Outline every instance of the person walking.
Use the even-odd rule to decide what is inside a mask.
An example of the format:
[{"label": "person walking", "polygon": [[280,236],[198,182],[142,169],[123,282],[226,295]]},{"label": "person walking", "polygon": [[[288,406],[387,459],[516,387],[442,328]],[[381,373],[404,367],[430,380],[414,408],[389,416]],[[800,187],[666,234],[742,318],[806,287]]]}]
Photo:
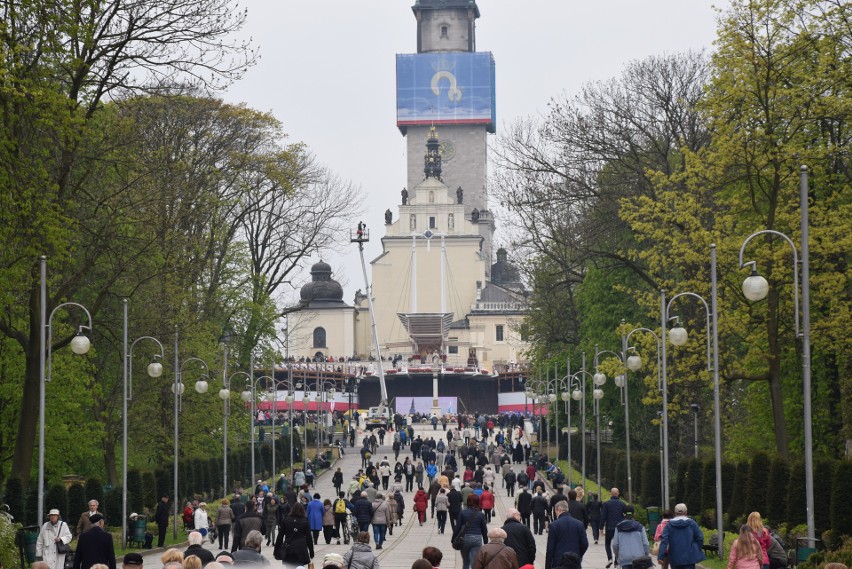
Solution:
[{"label": "person walking", "polygon": [[61,520],[59,509],[51,509],[48,514],[48,521],[42,525],[36,544],[36,556],[49,565],[50,569],[64,569],[66,553],[58,551],[58,547],[63,547],[68,545],[72,539],[72,534],[66,522]]},{"label": "person walking", "polygon": [[659,561],[667,560],[670,569],[694,569],[695,565],[706,558],[702,550],[703,542],[703,534],[696,522],[687,516],[688,512],[686,504],[680,503],[675,506],[674,512],[675,516],[666,526],[663,531],[658,556]]},{"label": "person walking", "polygon": [[560,564],[563,554],[567,552],[575,552],[581,561],[588,547],[588,538],[582,523],[571,516],[568,512],[568,504],[564,501],[554,504],[554,514],[557,518],[550,524],[547,543],[545,569],[552,569]]},{"label": "person walking", "polygon": [[586,508],[588,519],[592,529],[592,536],[595,544],[598,544],[601,525],[601,512],[602,504],[599,499],[597,493],[589,493],[589,499],[586,504]]},{"label": "person walking", "polygon": [[312,498],[308,503],[306,509],[306,513],[310,529],[313,535],[313,542],[315,546],[318,542],[320,532],[323,528],[323,522],[324,506],[319,493],[315,493]]},{"label": "person walking", "polygon": [[765,564],[766,559],[763,555],[761,545],[754,533],[752,526],[745,524],[741,526],[738,538],[732,544],[727,565],[727,569],[760,569]]},{"label": "person walking", "polygon": [[340,467],[338,467],[334,474],[332,478],[332,483],[335,489],[335,495],[339,495],[341,491],[343,483],[343,475],[342,471]]},{"label": "person walking", "polygon": [[398,506],[394,494],[390,493],[387,496],[387,501],[389,509],[388,514],[388,522],[387,529],[389,535],[393,535],[393,527],[399,523],[399,519]]},{"label": "person walking", "polygon": [[265,532],[265,524],[262,516],[255,511],[255,504],[250,501],[245,504],[245,511],[234,523],[232,527],[233,535],[231,550],[233,553],[246,544],[244,542],[250,531],[256,530],[262,533]]},{"label": "person walking", "polygon": [[293,567],[301,565],[308,566],[314,556],[313,540],[310,535],[310,529],[304,508],[301,503],[296,502],[291,509],[288,515],[283,517],[277,538],[275,543],[274,556],[286,565]]},{"label": "person walking", "polygon": [[633,519],[634,511],[633,506],[627,506],[624,519],[616,527],[616,531],[611,545],[616,562],[621,569],[632,569],[633,560],[642,557],[648,557],[650,553],[650,548],[644,527]]},{"label": "person walking", "polygon": [[[347,523],[347,512],[354,512],[354,506],[345,499],[346,493],[341,491],[338,495],[338,498],[334,501],[332,506],[334,513],[335,531],[337,538],[337,544],[340,545],[341,536],[345,535],[345,531],[344,527]],[[345,539],[347,546],[348,544],[348,538]]]},{"label": "person walking", "polygon": [[762,553],[762,561],[763,569],[769,569],[769,563],[768,550],[771,545],[771,539],[769,530],[764,527],[761,516],[759,512],[754,511],[750,513],[747,519],[747,525],[751,528],[758,543],[760,544]]},{"label": "person walking", "polygon": [[461,553],[463,564],[461,569],[469,569],[488,535],[488,530],[484,515],[481,510],[479,497],[475,494],[469,494],[467,500],[467,507],[459,514],[455,529],[451,539],[451,543],[462,534],[463,542]]},{"label": "person walking", "polygon": [[79,540],[79,537],[93,526],[91,519],[95,514],[100,515],[103,519],[103,514],[98,511],[99,503],[97,500],[90,500],[88,503],[88,510],[81,515],[76,527],[76,536]]},{"label": "person walking", "polygon": [[[665,509],[662,514],[662,519],[655,530],[654,541],[652,548],[652,555],[657,556],[659,553],[659,549],[661,542],[663,532],[666,526],[674,516],[671,510]],[[668,562],[663,560],[660,564],[660,569],[667,569]]]},{"label": "person walking", "polygon": [[327,498],[323,502],[323,507],[322,524],[324,540],[327,545],[330,544],[334,536],[335,516],[331,500]]},{"label": "person walking", "polygon": [[252,530],[246,537],[244,545],[237,551],[233,553],[233,563],[237,566],[270,566],[270,561],[260,554],[263,536],[258,530]]},{"label": "person walking", "polygon": [[579,501],[576,491],[572,489],[567,492],[569,512],[574,518],[582,522],[585,528],[587,528],[589,524],[589,518],[586,506]]},{"label": "person walking", "polygon": [[607,557],[607,563],[606,568],[609,569],[612,565],[612,558],[611,542],[615,534],[615,528],[623,520],[626,509],[626,504],[619,499],[620,494],[619,489],[612,487],[610,499],[603,504],[601,510],[601,522],[605,530],[605,550]]},{"label": "person walking", "polygon": [[490,486],[485,485],[480,496],[480,503],[482,510],[485,515],[487,524],[491,522],[492,514],[495,503],[495,499],[494,495],[490,490]]},{"label": "person walking", "polygon": [[453,485],[447,494],[448,508],[448,516],[452,532],[454,532],[457,524],[458,516],[462,509],[463,500],[461,492]]},{"label": "person walking", "polygon": [[194,526],[195,530],[201,533],[202,537],[206,537],[210,526],[209,517],[206,507],[206,502],[200,502],[193,515]]},{"label": "person walking", "polygon": [[278,513],[281,506],[280,505],[278,497],[273,495],[274,496],[270,496],[268,504],[264,507],[263,514],[266,531],[266,545],[268,546],[273,544],[275,540],[275,535],[278,522]]},{"label": "person walking", "polygon": [[234,514],[228,499],[223,499],[216,513],[216,524],[218,539],[218,545],[220,550],[227,550],[229,541],[231,527],[234,522]]},{"label": "person walking", "polygon": [[517,478],[516,473],[510,467],[503,476],[504,484],[507,490],[507,496],[511,497],[515,497],[515,486]]},{"label": "person walking", "polygon": [[[98,512],[88,516],[89,529],[78,537],[78,544],[74,556],[73,569],[89,569],[96,564],[104,564],[110,569],[116,569],[116,560],[112,535],[104,530],[104,516]],[[94,501],[96,508],[98,502]]]},{"label": "person walking", "polygon": [[166,533],[168,528],[169,518],[169,498],[168,494],[163,494],[157,504],[154,520],[158,528],[158,542],[157,547],[163,547],[165,542]]},{"label": "person walking", "polygon": [[434,501],[434,507],[437,517],[438,530],[440,534],[444,534],[446,525],[449,507],[449,502],[446,489],[441,487]]},{"label": "person walking", "polygon": [[415,494],[413,498],[414,505],[414,509],[417,513],[420,526],[426,521],[426,513],[428,506],[428,495],[421,486]]},{"label": "person walking", "polygon": [[542,535],[544,530],[546,515],[548,511],[549,504],[543,493],[542,488],[537,488],[535,497],[532,498],[530,506],[533,519],[533,531],[538,535]]},{"label": "person walking", "polygon": [[377,493],[376,498],[371,505],[373,514],[372,515],[371,521],[376,549],[382,549],[386,534],[390,516],[389,511],[389,504],[384,498],[384,493]]},{"label": "person walking", "polygon": [[480,548],[473,562],[473,569],[517,569],[519,566],[517,557],[515,552],[512,548],[505,545],[506,533],[502,528],[492,528],[487,531],[488,543]]},{"label": "person walking", "polygon": [[534,564],[537,548],[534,536],[528,526],[521,523],[521,514],[516,508],[509,508],[507,511],[507,517],[502,527],[507,536],[504,541],[505,545],[513,549],[517,557],[518,567],[530,564]]},{"label": "person walking", "polygon": [[380,563],[370,546],[370,538],[369,533],[365,531],[361,531],[357,535],[351,548],[343,556],[344,566],[348,569],[380,569]]},{"label": "person walking", "polygon": [[515,500],[515,505],[520,513],[522,523],[528,528],[530,528],[530,522],[532,511],[532,502],[533,496],[530,494],[526,485],[520,486],[519,493]]}]

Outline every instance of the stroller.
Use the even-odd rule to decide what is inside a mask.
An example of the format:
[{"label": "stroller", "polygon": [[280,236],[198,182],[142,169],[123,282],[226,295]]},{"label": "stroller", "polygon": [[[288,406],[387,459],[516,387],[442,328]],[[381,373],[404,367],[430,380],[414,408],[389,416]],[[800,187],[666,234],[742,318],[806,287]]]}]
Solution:
[{"label": "stroller", "polygon": [[215,525],[211,524],[208,528],[202,528],[198,530],[201,534],[203,538],[205,537],[209,537],[211,543],[216,543],[217,537],[217,530]]}]

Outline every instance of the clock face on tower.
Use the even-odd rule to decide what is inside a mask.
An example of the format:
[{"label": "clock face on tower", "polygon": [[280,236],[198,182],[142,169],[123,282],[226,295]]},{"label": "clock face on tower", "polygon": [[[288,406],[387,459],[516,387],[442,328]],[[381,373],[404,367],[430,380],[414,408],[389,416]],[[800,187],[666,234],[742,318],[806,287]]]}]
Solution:
[{"label": "clock face on tower", "polygon": [[450,161],[454,156],[456,151],[455,144],[451,141],[445,140],[440,143],[439,150],[443,161]]}]

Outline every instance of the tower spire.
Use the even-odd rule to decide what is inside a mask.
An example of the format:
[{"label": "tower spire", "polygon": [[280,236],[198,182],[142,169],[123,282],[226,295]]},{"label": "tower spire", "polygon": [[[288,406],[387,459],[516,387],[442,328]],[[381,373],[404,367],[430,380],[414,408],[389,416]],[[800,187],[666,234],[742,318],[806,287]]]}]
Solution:
[{"label": "tower spire", "polygon": [[426,144],[426,151],[424,159],[424,179],[431,177],[436,179],[442,182],[442,170],[440,148],[440,144],[435,126],[433,124],[430,129]]}]

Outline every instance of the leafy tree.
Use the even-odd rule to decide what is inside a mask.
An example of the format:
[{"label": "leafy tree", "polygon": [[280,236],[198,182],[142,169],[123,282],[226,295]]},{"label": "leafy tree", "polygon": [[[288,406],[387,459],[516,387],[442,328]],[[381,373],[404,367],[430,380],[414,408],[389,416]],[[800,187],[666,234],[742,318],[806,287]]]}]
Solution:
[{"label": "leafy tree", "polygon": [[[830,507],[831,527],[832,532],[837,535],[846,536],[852,535],[852,512],[842,500],[833,500]],[[832,486],[835,488],[848,488],[850,483],[852,483],[852,462],[846,461],[841,461],[837,463],[832,480]]]},{"label": "leafy tree", "polygon": [[86,493],[86,499],[87,503],[92,500],[96,500],[100,504],[104,504],[104,491],[102,481],[96,478],[87,478],[85,487]]},{"label": "leafy tree", "polygon": [[660,477],[661,473],[659,457],[652,455],[647,455],[643,463],[643,477],[644,485],[643,494],[644,502],[651,505],[661,503],[661,494]]},{"label": "leafy tree", "polygon": [[105,495],[103,506],[103,512],[106,519],[106,525],[113,527],[119,527],[123,525],[122,516],[122,490],[120,486],[111,488]]},{"label": "leafy tree", "polygon": [[674,493],[675,503],[685,503],[687,492],[687,473],[688,461],[679,461],[677,469],[677,475],[675,481]]},{"label": "leafy tree", "polygon": [[727,507],[730,523],[735,526],[738,520],[746,513],[746,497],[748,493],[747,489],[749,483],[750,463],[743,461],[737,464],[735,480],[731,500]]},{"label": "leafy tree", "polygon": [[834,484],[834,475],[836,471],[837,461],[823,460],[816,460],[814,466],[814,478],[817,491],[817,495],[816,500],[819,505],[815,508],[814,515],[815,529],[820,533],[833,528],[830,516],[831,508],[831,503],[843,499],[837,497]]},{"label": "leafy tree", "polygon": [[154,472],[145,470],[147,471],[142,472],[142,479],[143,497],[142,502],[143,506],[137,511],[141,512],[147,507],[153,512],[159,499],[159,495],[157,493],[157,484]]},{"label": "leafy tree", "polygon": [[790,477],[790,470],[786,460],[780,457],[775,457],[772,461],[770,466],[769,477],[767,483],[767,505],[766,514],[770,522],[774,525],[781,523],[785,520],[786,512],[787,489]]},{"label": "leafy tree", "polygon": [[[709,460],[703,462],[701,484],[701,495],[702,511],[715,510],[717,505],[716,498],[716,482],[715,461]],[[711,516],[710,520],[713,524],[711,529],[715,529],[716,516]]]},{"label": "leafy tree", "polygon": [[140,513],[144,512],[145,494],[141,473],[136,469],[130,469],[127,473],[127,483],[128,507],[134,512]]},{"label": "leafy tree", "polygon": [[700,516],[705,507],[702,502],[702,487],[703,465],[700,459],[692,458],[687,460],[686,475],[686,485],[685,487],[687,503],[689,510]]}]

